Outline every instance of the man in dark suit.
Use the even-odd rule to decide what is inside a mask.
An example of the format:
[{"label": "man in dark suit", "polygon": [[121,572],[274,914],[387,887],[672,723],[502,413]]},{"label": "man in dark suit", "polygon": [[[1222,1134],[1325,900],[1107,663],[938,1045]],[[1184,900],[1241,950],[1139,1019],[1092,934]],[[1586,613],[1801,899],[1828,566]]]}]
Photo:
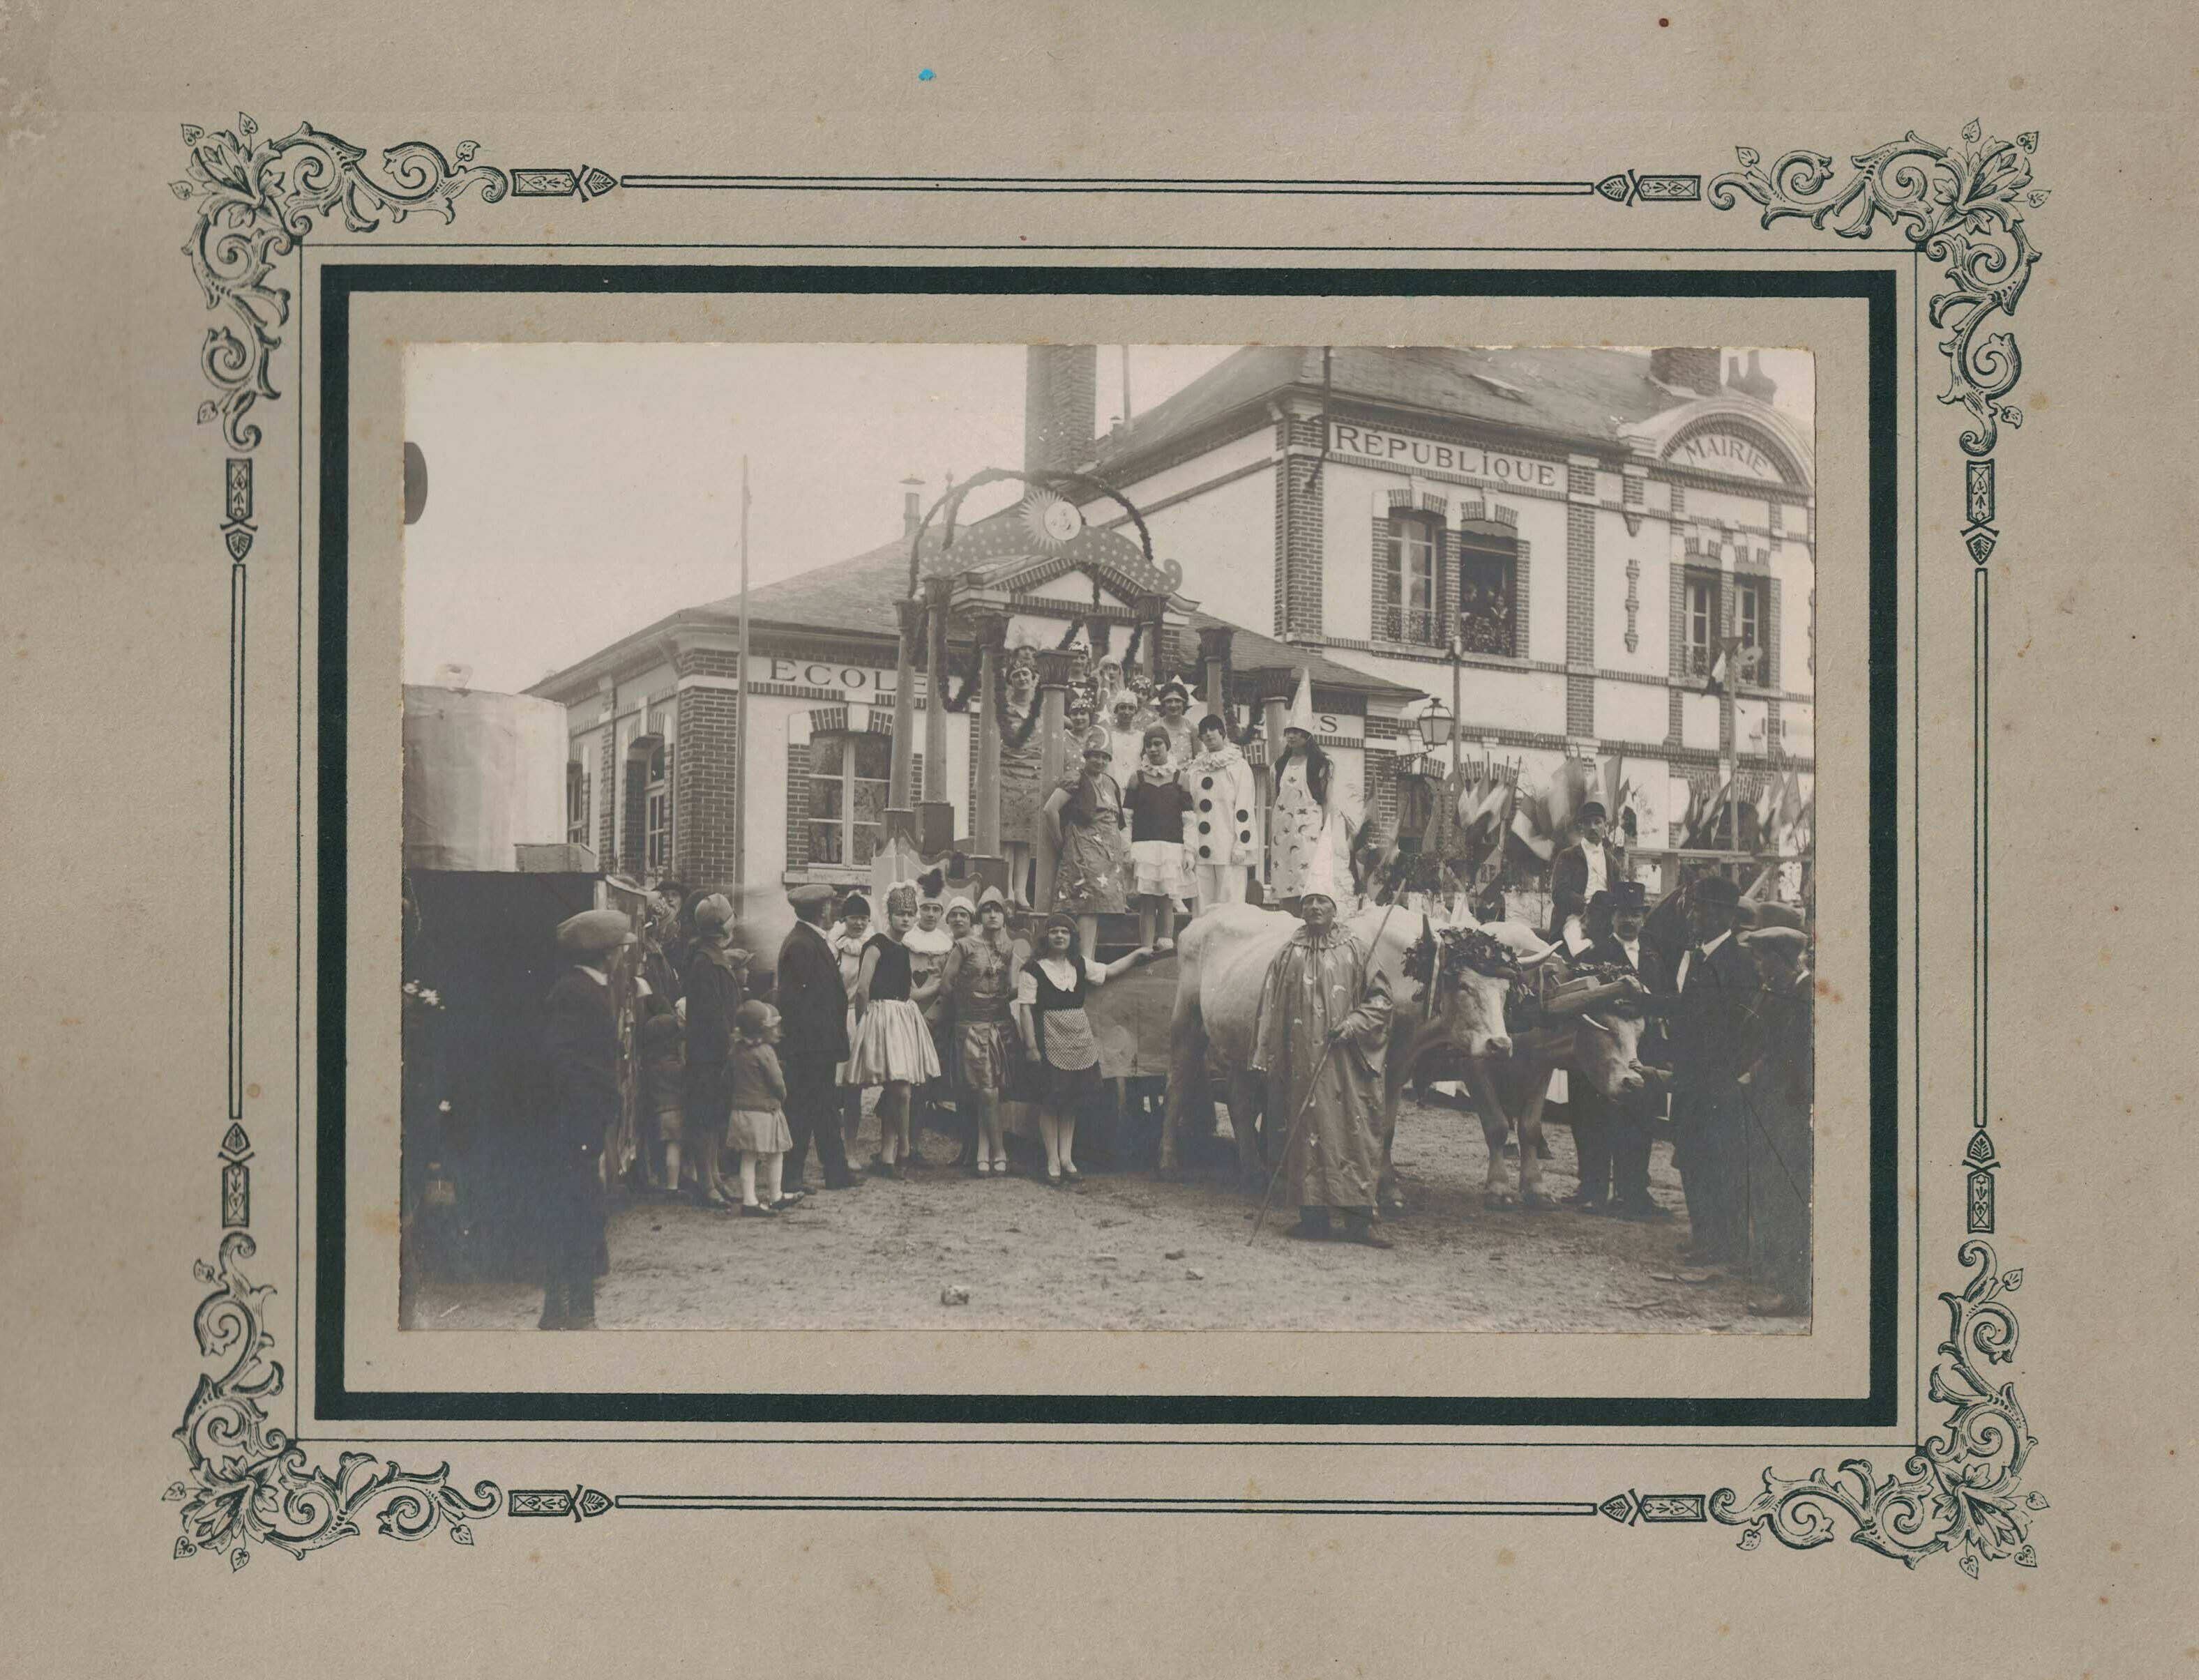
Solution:
[{"label": "man in dark suit", "polygon": [[1760,1288],[1748,1307],[1758,1316],[1806,1316],[1811,1310],[1814,1069],[1813,1024],[1814,988],[1806,935],[1799,930],[1771,926],[1741,936],[1741,942],[1758,966],[1764,990],[1760,1009],[1764,1024],[1761,1054],[1746,1082],[1751,1119],[1747,1159],[1750,1269]]},{"label": "man in dark suit", "polygon": [[603,1160],[609,1135],[620,1118],[618,1009],[612,998],[610,975],[624,948],[634,942],[629,919],[619,911],[603,909],[580,913],[558,925],[557,942],[569,964],[546,998],[539,1029],[548,1103],[534,1142],[536,1176],[532,1203],[545,1269],[545,1306],[538,1327],[546,1331],[595,1328],[594,1286],[606,1234],[608,1210]]},{"label": "man in dark suit", "polygon": [[1677,1000],[1669,1021],[1673,1075],[1676,1151],[1691,1224],[1691,1240],[1683,1255],[1693,1263],[1718,1266],[1744,1264],[1744,1164],[1748,1102],[1741,1082],[1760,1053],[1762,1036],[1758,1006],[1761,996],[1756,965],[1735,937],[1740,892],[1731,880],[1712,874],[1688,887],[1686,913],[1692,943],[1679,960],[1676,979]]},{"label": "man in dark suit", "polygon": [[1622,883],[1625,870],[1624,854],[1607,841],[1607,813],[1600,802],[1589,800],[1581,807],[1575,821],[1578,840],[1558,853],[1552,866],[1550,940],[1563,944],[1569,955],[1583,956],[1595,942],[1584,924],[1588,905],[1596,893],[1613,890]]},{"label": "man in dark suit", "polygon": [[[1576,1145],[1581,1164],[1582,1188],[1576,1200],[1584,1211],[1612,1213],[1630,1219],[1654,1220],[1671,1216],[1649,1196],[1648,1173],[1653,1123],[1663,1109],[1665,1086],[1660,1072],[1642,1092],[1606,1100],[1584,1080],[1575,1085],[1572,1103]],[[1647,1069],[1661,1069],[1669,1060],[1661,1015],[1671,1006],[1674,989],[1671,965],[1642,939],[1647,909],[1645,886],[1626,880],[1611,895],[1610,926],[1589,953],[1591,963],[1623,969],[1640,980],[1651,995],[1638,1055]]]},{"label": "man in dark suit", "polygon": [[849,999],[838,962],[823,928],[834,897],[830,886],[809,883],[788,893],[798,919],[781,946],[776,972],[776,1000],[784,1024],[779,1051],[787,1088],[785,1111],[793,1140],[783,1169],[784,1193],[800,1190],[810,1146],[814,1139],[826,1190],[849,1188],[859,1183],[849,1168],[840,1124],[841,1094],[836,1084],[836,1067],[850,1054],[847,1028]]}]

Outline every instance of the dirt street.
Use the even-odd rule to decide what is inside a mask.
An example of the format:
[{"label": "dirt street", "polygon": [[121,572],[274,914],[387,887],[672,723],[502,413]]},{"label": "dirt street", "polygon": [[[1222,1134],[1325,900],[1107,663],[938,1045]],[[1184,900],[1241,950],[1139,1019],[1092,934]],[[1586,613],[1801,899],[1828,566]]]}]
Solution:
[{"label": "dirt street", "polygon": [[[854,1190],[820,1193],[776,1220],[744,1219],[662,1199],[621,1194],[613,1200],[610,1274],[598,1286],[600,1328],[1416,1330],[1806,1333],[1807,1321],[1752,1319],[1742,1283],[1680,1281],[1685,1219],[1641,1224],[1562,1210],[1484,1212],[1480,1205],[1487,1156],[1479,1123],[1455,1109],[1409,1104],[1400,1119],[1395,1153],[1410,1213],[1383,1228],[1397,1245],[1392,1251],[1288,1240],[1293,1212],[1272,1213],[1257,1242],[1248,1245],[1258,1199],[1236,1188],[1233,1152],[1166,1181],[1143,1170],[1099,1170],[1088,1160],[1082,1194],[1054,1191],[1029,1175],[982,1181],[942,1165],[913,1169],[907,1183],[873,1178]],[[540,1309],[540,1290],[514,1282],[426,1280],[416,1320],[423,1329],[528,1328]],[[1553,1126],[1546,1188],[1566,1195],[1576,1185],[1570,1130]],[[1676,1214],[1683,1205],[1665,1144],[1653,1157],[1653,1191]],[[950,1140],[928,1133],[924,1147],[932,1161],[951,1159]],[[875,1147],[875,1121],[866,1121],[858,1161]],[[948,1288],[967,1290],[967,1304],[942,1304]],[[1033,1146],[1018,1145],[1018,1167],[1031,1171]]]}]

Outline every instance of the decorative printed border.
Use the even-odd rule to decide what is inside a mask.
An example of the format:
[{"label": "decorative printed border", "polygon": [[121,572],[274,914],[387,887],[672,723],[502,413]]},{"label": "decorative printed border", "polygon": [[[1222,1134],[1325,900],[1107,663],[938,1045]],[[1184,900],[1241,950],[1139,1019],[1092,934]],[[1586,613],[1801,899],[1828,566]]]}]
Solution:
[{"label": "decorative printed border", "polygon": [[2033,187],[2030,161],[2039,136],[2026,131],[2014,143],[1986,139],[1973,119],[1958,149],[1924,140],[1916,132],[1848,159],[1857,173],[1836,189],[1831,157],[1790,150],[1765,169],[1755,149],[1736,148],[1741,170],[1712,179],[1708,199],[1721,212],[1747,198],[1762,207],[1760,226],[1797,217],[1849,239],[1872,239],[1881,216],[1926,260],[1944,265],[1950,289],[1928,299],[1928,321],[1950,333],[1937,347],[1949,363],[1950,383],[1937,400],[1966,410],[1963,544],[1974,564],[1974,1131],[1963,1155],[1966,1240],[1957,1257],[1973,1274],[1959,1294],[1941,1292],[1952,1320],[1928,1383],[1932,1401],[1953,1407],[1943,1433],[1928,1436],[1905,1461],[1904,1475],[1883,1477],[1861,1458],[1795,1479],[1764,1471],[1762,1491],[1744,1502],[1729,1488],[1712,1496],[1711,1515],[1743,1528],[1739,1546],[1753,1550],[1767,1531],[1786,1546],[1806,1549],[1834,1538],[1846,1518],[1852,1541],[1913,1566],[1926,1555],[1951,1550],[1974,1580],[1985,1560],[2035,1566],[2027,1514],[2048,1508],[2043,1495],[2018,1486],[2034,1441],[2011,1383],[1992,1386],[1978,1367],[2011,1360],[2019,1338],[2016,1318],[2001,1298],[2021,1286],[2021,1269],[1998,1273],[1992,1247],[1979,1238],[1994,1232],[1996,1150],[1991,1137],[1986,1041],[1989,968],[1989,560],[1998,543],[1995,461],[1999,424],[2020,428],[2023,411],[2009,397],[2022,364],[2012,332],[1984,330],[1995,315],[2012,318],[2040,253],[2025,232],[2021,208],[2044,206],[2049,191]]},{"label": "decorative printed border", "polygon": [[[267,1417],[286,1380],[261,1312],[274,1286],[248,1282],[251,1144],[242,1125],[244,661],[248,557],[254,542],[252,452],[263,439],[251,409],[277,396],[270,370],[289,315],[289,292],[270,279],[276,264],[332,213],[360,234],[423,209],[452,222],[458,197],[597,197],[614,190],[1598,196],[1615,204],[1700,201],[1700,176],[1618,173],[1594,182],[1049,181],[1017,178],[615,176],[596,167],[502,169],[476,164],[471,140],[447,157],[427,142],[405,142],[382,153],[383,180],[363,170],[364,149],[307,125],[270,141],[242,114],[233,131],[183,127],[189,176],[171,189],[199,213],[185,248],[208,307],[228,318],[206,332],[201,365],[217,394],[200,405],[199,422],[221,421],[225,441],[223,545],[230,563],[231,640],[228,1126],[219,1149],[223,1239],[193,1323],[202,1361],[227,1361],[219,1375],[201,1374],[177,1432],[192,1475],[164,1495],[182,1506],[178,1559],[210,1551],[240,1570],[260,1543],[300,1555],[358,1534],[370,1515],[382,1535],[415,1541],[441,1530],[470,1545],[474,1524],[498,1514],[583,1520],[617,1509],[1055,1509],[1601,1516],[1623,1525],[1717,1521],[1741,1526],[1741,1549],[1755,1549],[1765,1531],[1793,1549],[1824,1544],[1849,1520],[1853,1541],[1908,1563],[1949,1549],[1974,1578],[1983,1558],[2035,1564],[2026,1519],[2047,1502],[2016,1487],[2033,1441],[2011,1385],[1991,1387],[1978,1368],[2012,1358],[2017,1321],[2001,1298],[2020,1286],[2021,1272],[1998,1273],[1990,1244],[1973,1238],[1958,1252],[1971,1277],[1959,1294],[1941,1293],[1952,1319],[1930,1380],[1930,1397],[1955,1409],[1891,1478],[1857,1458],[1795,1479],[1765,1472],[1762,1494],[1618,1494],[1600,1502],[1169,1501],[652,1495],[449,1485],[449,1465],[418,1474],[367,1452],[344,1452],[332,1477]],[[1762,225],[1799,216],[1849,238],[1869,239],[1881,214],[1926,257],[1945,264],[1952,289],[1929,301],[1951,378],[1940,400],[1968,411],[1965,545],[1977,569],[1978,707],[1984,709],[1986,563],[1996,543],[1992,460],[1998,424],[2020,425],[2021,411],[2006,400],[2021,370],[2012,335],[1980,330],[1995,313],[2011,316],[2039,254],[2024,233],[2017,199],[2035,208],[2047,195],[2028,190],[2035,133],[1982,146],[1974,121],[1958,152],[1915,136],[1851,159],[1858,175],[1830,195],[1831,159],[1790,151],[1764,171],[1755,151],[1738,149],[1741,170],[1711,182],[1711,204],[1730,210],[1744,195],[1763,207]],[[1992,1231],[1994,1158],[1980,1065],[1964,1199],[1971,1232]],[[1985,780],[1978,783],[1980,933],[1975,958],[1982,1032]]]}]

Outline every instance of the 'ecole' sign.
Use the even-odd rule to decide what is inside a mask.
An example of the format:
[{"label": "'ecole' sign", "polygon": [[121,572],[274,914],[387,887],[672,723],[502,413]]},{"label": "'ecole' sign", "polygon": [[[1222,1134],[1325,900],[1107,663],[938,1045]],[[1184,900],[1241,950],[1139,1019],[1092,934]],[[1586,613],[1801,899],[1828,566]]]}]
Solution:
[{"label": "'ecole' sign", "polygon": [[[896,691],[896,672],[891,668],[870,668],[837,662],[801,660],[781,656],[750,656],[749,673],[750,680],[834,691],[855,699],[892,698]],[[922,695],[922,676],[919,673],[917,693]]]}]

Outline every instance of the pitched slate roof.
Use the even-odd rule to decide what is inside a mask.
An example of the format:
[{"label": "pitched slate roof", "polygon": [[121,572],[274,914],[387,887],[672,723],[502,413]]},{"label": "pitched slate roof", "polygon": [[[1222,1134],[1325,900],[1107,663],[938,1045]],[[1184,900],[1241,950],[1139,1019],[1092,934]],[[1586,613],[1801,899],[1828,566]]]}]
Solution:
[{"label": "pitched slate roof", "polygon": [[1426,411],[1592,446],[1617,446],[1620,429],[1694,398],[1653,382],[1646,352],[1585,347],[1482,348],[1344,347],[1325,353],[1318,347],[1253,347],[1239,351],[1164,401],[1094,446],[1102,475],[1131,465],[1285,389],[1325,393],[1339,401]]},{"label": "pitched slate roof", "polygon": [[[907,595],[909,543],[904,537],[854,557],[750,590],[750,626],[774,625],[829,633],[896,637],[899,626],[895,603]],[[1316,684],[1374,694],[1413,695],[1420,691],[1304,649],[1295,648],[1210,614],[1194,611],[1188,615],[1192,630],[1226,627],[1234,630],[1230,665],[1239,673],[1309,668]],[[740,598],[734,594],[684,610],[531,686],[528,693],[562,693],[586,669],[601,667],[622,647],[651,639],[684,626],[731,626],[738,622]],[[1012,509],[968,528],[958,539],[947,563],[962,570],[989,546],[972,534],[995,527]],[[937,539],[926,533],[922,569],[928,574],[942,565]],[[1195,646],[1181,651],[1183,663],[1196,658]]]}]

